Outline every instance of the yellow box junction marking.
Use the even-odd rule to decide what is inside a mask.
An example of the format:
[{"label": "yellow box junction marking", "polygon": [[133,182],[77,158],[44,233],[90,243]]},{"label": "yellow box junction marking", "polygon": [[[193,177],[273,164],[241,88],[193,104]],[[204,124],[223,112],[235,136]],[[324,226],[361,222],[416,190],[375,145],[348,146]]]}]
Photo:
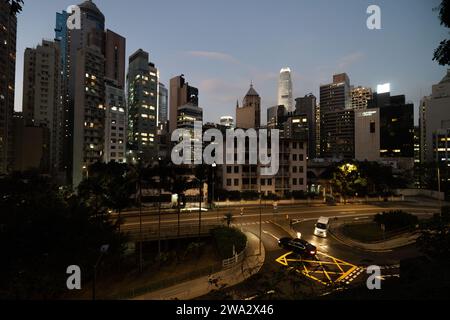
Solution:
[{"label": "yellow box junction marking", "polygon": [[317,260],[306,260],[291,252],[290,252],[276,259],[276,262],[291,269],[296,269],[296,272],[324,285],[327,286],[341,282],[356,270],[359,268],[352,264],[323,253],[318,252],[316,256]]}]

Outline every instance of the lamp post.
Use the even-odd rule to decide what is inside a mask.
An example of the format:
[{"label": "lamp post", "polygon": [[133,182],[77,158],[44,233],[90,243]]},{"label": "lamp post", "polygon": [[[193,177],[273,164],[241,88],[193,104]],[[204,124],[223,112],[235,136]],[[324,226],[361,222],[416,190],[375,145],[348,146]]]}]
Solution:
[{"label": "lamp post", "polygon": [[259,256],[263,255],[262,254],[262,190],[261,181],[259,181]]},{"label": "lamp post", "polygon": [[100,263],[103,256],[107,253],[109,249],[109,245],[107,244],[108,245],[103,245],[100,249],[100,255],[95,265],[94,266],[93,285],[92,290],[92,300],[96,301],[96,285],[97,269]]},{"label": "lamp post", "polygon": [[217,167],[217,164],[214,162],[212,165],[212,188],[211,193],[212,191],[211,209],[214,209],[215,207],[214,203],[215,203],[215,171]]}]

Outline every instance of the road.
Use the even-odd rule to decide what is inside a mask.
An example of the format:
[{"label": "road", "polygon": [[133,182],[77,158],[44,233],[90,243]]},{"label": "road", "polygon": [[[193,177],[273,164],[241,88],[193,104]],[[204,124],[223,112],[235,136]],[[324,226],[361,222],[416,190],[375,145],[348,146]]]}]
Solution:
[{"label": "road", "polygon": [[[382,203],[377,205],[356,205],[336,206],[332,207],[328,206],[321,206],[311,207],[307,206],[281,207],[275,212],[273,208],[268,205],[262,209],[262,220],[267,221],[277,219],[281,217],[292,219],[314,219],[323,216],[329,217],[342,216],[358,216],[373,215],[386,210],[405,210],[414,213],[420,213],[437,212],[437,207],[423,206],[419,206],[413,203]],[[218,211],[208,212],[202,212],[202,224],[222,222],[225,214],[231,211],[233,214],[233,223],[238,224],[255,223],[259,223],[260,216],[258,207],[252,207],[250,208],[244,208],[244,213],[241,217],[241,208],[222,209]],[[125,221],[122,227],[122,231],[130,231],[139,229],[140,223],[140,217],[136,216],[136,212],[126,214],[122,215]],[[144,211],[142,217],[142,225],[147,228],[152,226],[156,227],[158,224],[158,215],[152,211]],[[180,214],[180,224],[195,224],[199,222],[198,212],[187,213],[185,212]],[[161,222],[163,226],[177,226],[178,220],[177,214],[169,213],[164,213],[161,217]]]},{"label": "road", "polygon": [[[418,256],[418,252],[414,245],[390,251],[380,252],[370,252],[348,246],[331,236],[324,238],[319,238],[313,235],[314,226],[320,216],[333,217],[351,217],[355,219],[363,219],[387,210],[403,210],[416,214],[430,214],[438,212],[437,206],[421,206],[416,203],[390,204],[383,203],[378,205],[358,205],[331,207],[282,208],[276,216],[267,209],[263,211],[261,228],[262,236],[262,241],[266,250],[266,259],[265,264],[260,273],[270,275],[288,267],[283,264],[283,257],[290,253],[278,247],[278,239],[289,236],[288,227],[282,227],[283,223],[276,223],[288,218],[300,221],[293,226],[293,233],[301,233],[302,238],[316,245],[320,253],[318,259],[327,262],[340,261],[335,265],[327,265],[327,271],[338,271],[337,278],[342,275],[345,279],[344,283],[351,285],[356,285],[366,281],[367,275],[365,268],[371,265],[377,265],[381,267],[384,278],[395,276],[399,275],[399,264],[402,259]],[[259,216],[256,209],[248,212],[242,217],[238,216],[234,222],[234,226],[243,230],[259,235],[260,231]],[[327,280],[328,275],[317,270],[322,265],[314,264],[307,267],[315,270],[316,274],[311,273],[312,280],[319,289],[326,289],[319,280]],[[251,284],[247,283],[239,287],[236,291],[243,292],[249,297],[257,293],[260,288],[252,288]],[[205,219],[216,219],[209,214]],[[284,221],[284,226],[290,225]],[[292,259],[289,255],[286,259]]]}]

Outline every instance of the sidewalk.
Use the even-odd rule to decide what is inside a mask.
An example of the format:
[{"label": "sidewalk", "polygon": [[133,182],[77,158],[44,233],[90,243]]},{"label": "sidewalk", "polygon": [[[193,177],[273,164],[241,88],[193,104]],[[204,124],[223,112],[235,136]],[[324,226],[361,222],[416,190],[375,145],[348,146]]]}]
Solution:
[{"label": "sidewalk", "polygon": [[345,224],[344,222],[334,221],[330,226],[329,232],[335,239],[344,244],[351,247],[355,247],[362,250],[366,251],[377,252],[389,252],[395,249],[407,246],[415,243],[421,234],[417,232],[412,232],[406,233],[397,237],[384,241],[369,243],[360,242],[349,238],[344,235],[341,231],[341,227]]},{"label": "sidewalk", "polygon": [[260,257],[258,256],[259,250],[259,238],[252,233],[246,232],[245,234],[248,240],[248,245],[246,251],[246,257],[243,262],[228,270],[221,271],[215,274],[203,277],[183,283],[167,288],[152,292],[143,295],[135,298],[132,300],[191,300],[205,295],[214,290],[234,286],[244,281],[255,274],[259,272],[265,261],[265,250],[263,245]]}]

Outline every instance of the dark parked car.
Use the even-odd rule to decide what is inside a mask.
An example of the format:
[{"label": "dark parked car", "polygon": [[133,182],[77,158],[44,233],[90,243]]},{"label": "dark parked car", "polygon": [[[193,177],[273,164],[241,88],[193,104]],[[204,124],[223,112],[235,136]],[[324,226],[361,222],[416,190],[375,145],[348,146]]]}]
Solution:
[{"label": "dark parked car", "polygon": [[283,238],[279,240],[279,246],[284,249],[291,251],[304,257],[315,257],[317,253],[317,248],[313,245],[306,241],[302,239],[284,238]]}]

